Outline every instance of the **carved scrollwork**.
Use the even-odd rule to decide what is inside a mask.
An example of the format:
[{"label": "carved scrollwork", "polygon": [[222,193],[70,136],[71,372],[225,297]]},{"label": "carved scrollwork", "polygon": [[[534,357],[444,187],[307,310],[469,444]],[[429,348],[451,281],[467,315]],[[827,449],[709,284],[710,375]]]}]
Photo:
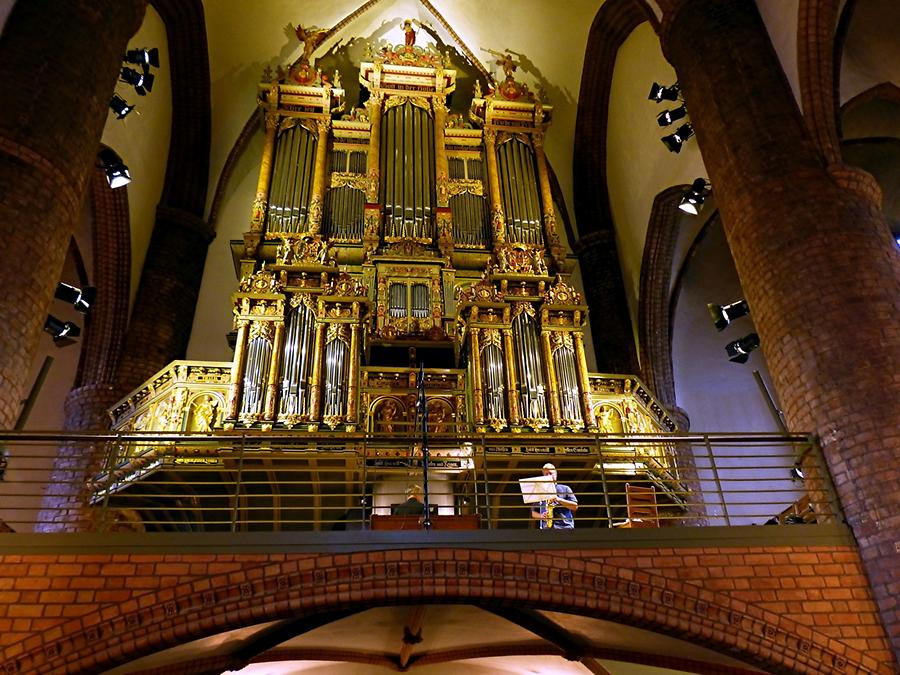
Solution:
[{"label": "carved scrollwork", "polygon": [[367,176],[358,173],[342,172],[332,172],[330,180],[330,184],[332,188],[347,187],[366,192],[368,187],[369,179]]},{"label": "carved scrollwork", "polygon": [[240,292],[251,293],[272,293],[281,289],[281,285],[278,280],[274,272],[263,269],[241,279],[239,288]]},{"label": "carved scrollwork", "polygon": [[325,289],[325,295],[340,296],[355,296],[359,297],[367,295],[367,287],[345,272],[343,272],[328,284]]},{"label": "carved scrollwork", "polygon": [[450,197],[465,193],[469,193],[479,196],[484,196],[484,185],[481,180],[473,179],[454,179],[449,182],[448,188]]},{"label": "carved scrollwork", "polygon": [[551,305],[561,305],[582,304],[583,300],[583,295],[573,287],[563,281],[562,277],[558,276],[556,281],[547,291],[544,295],[545,302]]},{"label": "carved scrollwork", "polygon": [[544,256],[544,251],[538,247],[533,247],[517,244],[503,246],[498,246],[495,252],[496,264],[493,271],[497,273],[509,273],[546,275],[548,270]]},{"label": "carved scrollwork", "polygon": [[333,255],[333,250],[327,241],[318,236],[307,236],[298,237],[284,236],[276,251],[276,258],[281,265],[290,265],[313,264],[332,266],[336,265]]}]

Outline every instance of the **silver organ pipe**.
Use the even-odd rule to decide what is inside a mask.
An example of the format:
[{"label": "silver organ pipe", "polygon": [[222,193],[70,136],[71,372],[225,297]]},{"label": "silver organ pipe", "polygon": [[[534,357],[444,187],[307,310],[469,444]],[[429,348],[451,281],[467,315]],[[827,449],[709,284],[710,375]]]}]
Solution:
[{"label": "silver organ pipe", "polygon": [[264,405],[264,396],[269,370],[273,345],[270,340],[262,336],[256,336],[250,340],[247,349],[247,358],[243,378],[243,390],[240,414],[262,414]]},{"label": "silver organ pipe", "polygon": [[346,413],[347,393],[349,373],[349,347],[340,336],[336,336],[325,345],[325,353],[324,376],[325,380],[324,393],[324,416],[341,416]]},{"label": "silver organ pipe", "polygon": [[466,179],[466,173],[465,160],[458,157],[449,157],[448,159],[449,179]]},{"label": "silver organ pipe", "polygon": [[533,150],[527,145],[514,137],[500,145],[497,151],[503,206],[506,219],[509,242],[531,244],[542,244],[541,225],[541,207],[537,187]]},{"label": "silver organ pipe", "polygon": [[562,344],[553,351],[553,361],[558,381],[561,412],[562,417],[565,421],[583,423],[583,418],[581,409],[574,348]]},{"label": "silver organ pipe", "polygon": [[406,286],[403,284],[395,283],[390,285],[389,290],[389,304],[388,313],[391,318],[401,318],[407,316],[407,299]]},{"label": "silver organ pipe", "polygon": [[429,287],[424,284],[414,284],[411,288],[411,316],[416,319],[426,319],[430,314],[430,296]]},{"label": "silver organ pipe", "polygon": [[327,236],[337,241],[349,241],[358,242],[362,239],[364,230],[364,210],[365,196],[363,191],[345,185],[337,188],[331,188],[327,191],[324,208],[323,230]]},{"label": "silver organ pipe", "polygon": [[496,344],[487,344],[482,349],[481,353],[484,407],[486,417],[506,421],[504,394],[505,383],[504,363],[501,349]]},{"label": "silver organ pipe", "polygon": [[546,387],[541,360],[540,339],[537,326],[533,318],[523,312],[512,321],[512,330],[515,344],[518,373],[520,408],[523,417],[535,419],[547,419],[546,399],[545,395]]},{"label": "silver organ pipe", "polygon": [[407,102],[386,110],[382,123],[382,146],[381,169],[386,237],[396,237],[433,238],[434,173],[435,169],[433,121],[427,111]]},{"label": "silver organ pipe", "polygon": [[286,232],[301,232],[305,227],[313,179],[317,140],[317,136],[301,126],[294,126],[280,131],[276,145],[274,167],[271,183],[269,202],[267,227],[268,231]]},{"label": "silver organ pipe", "polygon": [[486,198],[470,193],[463,193],[452,197],[449,201],[452,216],[454,241],[456,245],[470,248],[487,247],[490,243],[489,218]]},{"label": "silver organ pipe", "polygon": [[314,312],[306,306],[300,305],[291,312],[288,321],[281,371],[282,375],[280,397],[280,413],[284,415],[301,415],[309,412],[309,381],[312,367],[315,333],[315,319]]}]

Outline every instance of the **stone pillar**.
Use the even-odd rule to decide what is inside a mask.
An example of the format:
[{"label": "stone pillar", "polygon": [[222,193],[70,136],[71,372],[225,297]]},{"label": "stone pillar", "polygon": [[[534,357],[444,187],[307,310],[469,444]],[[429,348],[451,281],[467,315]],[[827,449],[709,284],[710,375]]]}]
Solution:
[{"label": "stone pillar", "polygon": [[8,18],[0,44],[0,180],[3,263],[0,267],[0,314],[4,319],[0,340],[0,427],[12,429],[28,386],[26,382],[75,224],[81,218],[81,204],[95,160],[108,108],[128,40],[139,27],[145,10],[145,0],[74,0],[61,3],[37,0],[16,3]]},{"label": "stone pillar", "polygon": [[208,246],[215,236],[206,222],[192,213],[178,209],[159,206],[132,313],[119,370],[119,382],[125,391],[135,388],[173,360],[184,358],[191,332]]},{"label": "stone pillar", "polygon": [[900,475],[900,314],[900,257],[880,208],[878,187],[868,174],[848,167],[828,166],[806,129],[755,3],[726,0],[687,0],[664,19],[661,31],[664,52],[676,69],[720,210],[732,253],[789,426],[796,431],[813,431],[819,436],[847,521],[853,530],[896,657],[900,660],[900,568],[897,545],[900,538]]}]

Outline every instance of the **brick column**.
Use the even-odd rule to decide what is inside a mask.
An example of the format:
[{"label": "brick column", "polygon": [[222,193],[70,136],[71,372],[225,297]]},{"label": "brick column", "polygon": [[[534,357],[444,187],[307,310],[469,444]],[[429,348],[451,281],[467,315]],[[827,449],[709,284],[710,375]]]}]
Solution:
[{"label": "brick column", "polygon": [[601,229],[582,236],[573,247],[580,263],[586,302],[590,309],[589,316],[598,371],[602,373],[638,373],[638,364],[635,343],[629,311],[622,283],[622,276],[613,229]]},{"label": "brick column", "polygon": [[133,389],[173,360],[184,358],[189,340],[208,247],[215,235],[205,221],[187,211],[163,206],[159,206],[133,309],[119,370],[118,382],[124,392]]},{"label": "brick column", "polygon": [[855,536],[896,657],[900,661],[900,489],[900,319],[900,258],[878,204],[878,188],[867,174],[845,167],[829,167],[808,134],[755,3],[726,0],[687,0],[663,20],[661,31],[664,52],[676,69],[721,212],[726,234],[788,422],[793,429],[818,433],[847,518]]},{"label": "brick column", "polygon": [[0,40],[0,173],[0,225],[2,229],[2,263],[0,267],[0,316],[4,317],[0,340],[0,428],[12,428],[27,387],[26,380],[74,227],[107,116],[109,97],[113,91],[128,38],[140,27],[146,0],[72,0],[64,2],[30,0],[15,4]]}]

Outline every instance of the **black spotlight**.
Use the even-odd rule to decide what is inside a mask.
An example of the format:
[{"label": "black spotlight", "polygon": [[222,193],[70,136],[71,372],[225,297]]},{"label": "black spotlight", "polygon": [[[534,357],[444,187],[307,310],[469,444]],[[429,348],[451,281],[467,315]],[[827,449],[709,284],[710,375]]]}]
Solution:
[{"label": "black spotlight", "polygon": [[66,346],[73,343],[75,338],[80,335],[80,328],[75,324],[71,322],[64,322],[51,315],[47,317],[43,330],[50,334],[55,344],[59,347]]},{"label": "black spotlight", "polygon": [[148,92],[152,90],[154,79],[154,75],[147,73],[143,73],[131,68],[123,67],[120,74],[120,80],[133,86],[139,95],[144,96]]},{"label": "black spotlight", "polygon": [[679,209],[692,215],[697,215],[701,206],[704,202],[709,186],[705,179],[701,178],[697,178],[691,185],[691,186],[684,194],[678,206]]},{"label": "black spotlight", "polygon": [[78,312],[85,314],[90,310],[95,300],[97,291],[95,287],[86,287],[82,289],[60,282],[57,287],[55,293],[56,298],[73,305]]},{"label": "black spotlight", "polygon": [[145,70],[150,66],[158,68],[160,65],[158,48],[147,49],[140,49],[128,50],[123,60],[126,62],[143,66]]},{"label": "black spotlight", "polygon": [[134,110],[136,106],[130,104],[117,94],[114,94],[110,101],[109,107],[116,113],[116,119],[124,119],[130,112]]},{"label": "black spotlight", "polygon": [[760,346],[760,340],[758,334],[752,333],[739,340],[729,343],[725,348],[731,362],[744,364],[748,361],[750,352],[751,352]]},{"label": "black spotlight", "polygon": [[664,86],[654,82],[649,93],[648,99],[660,104],[663,100],[674,101],[678,101],[680,94],[680,87],[677,82],[669,87]]},{"label": "black spotlight", "polygon": [[685,104],[679,107],[671,110],[664,111],[657,116],[657,121],[659,126],[662,127],[668,126],[681,119],[685,118],[687,115],[687,110]]},{"label": "black spotlight", "polygon": [[805,476],[800,464],[796,464],[790,471],[790,475],[792,480],[796,481],[800,481],[804,480]]},{"label": "black spotlight", "polygon": [[687,123],[678,128],[673,134],[662,137],[661,140],[670,152],[679,153],[684,142],[694,135],[693,129],[691,125]]},{"label": "black spotlight", "polygon": [[736,319],[746,316],[750,313],[749,306],[745,299],[726,305],[717,305],[713,303],[709,303],[707,307],[712,320],[717,330],[721,331]]},{"label": "black spotlight", "polygon": [[98,153],[98,155],[111,188],[117,188],[126,185],[131,182],[130,172],[119,156],[111,148],[105,148]]}]

